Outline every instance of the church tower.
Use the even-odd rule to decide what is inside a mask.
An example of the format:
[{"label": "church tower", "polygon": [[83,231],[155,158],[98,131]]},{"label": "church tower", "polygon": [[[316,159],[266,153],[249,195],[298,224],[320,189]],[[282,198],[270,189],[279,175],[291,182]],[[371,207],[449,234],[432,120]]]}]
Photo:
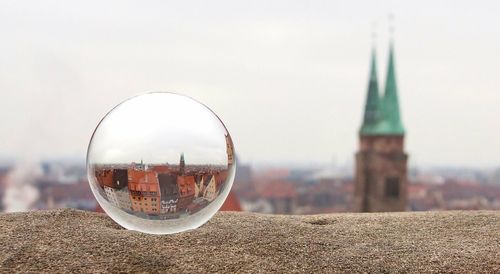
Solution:
[{"label": "church tower", "polygon": [[184,153],[182,153],[180,157],[179,172],[179,173],[182,177],[185,173],[185,166]]},{"label": "church tower", "polygon": [[407,162],[408,156],[404,150],[404,142],[405,130],[401,121],[398,99],[398,91],[396,81],[393,45],[391,41],[389,52],[389,60],[384,93],[379,95],[378,87],[375,50],[372,51],[370,76],[363,120],[359,133],[359,149],[356,155],[355,192],[354,196],[355,210],[361,212],[405,211],[407,202]]}]

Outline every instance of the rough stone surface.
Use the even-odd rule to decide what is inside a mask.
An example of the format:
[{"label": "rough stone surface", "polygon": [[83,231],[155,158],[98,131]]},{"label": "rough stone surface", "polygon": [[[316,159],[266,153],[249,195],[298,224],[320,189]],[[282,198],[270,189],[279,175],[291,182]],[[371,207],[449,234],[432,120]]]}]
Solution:
[{"label": "rough stone surface", "polygon": [[103,214],[66,209],[0,215],[0,272],[41,273],[59,273],[64,272],[77,273],[158,272],[187,273],[296,272],[314,273],[349,272],[458,272],[462,273],[481,272],[500,273],[500,212],[475,211],[471,212],[383,213],[357,214],[340,214],[305,216],[275,216],[244,213],[219,213],[208,223],[196,230],[174,235],[159,236],[124,230]]}]

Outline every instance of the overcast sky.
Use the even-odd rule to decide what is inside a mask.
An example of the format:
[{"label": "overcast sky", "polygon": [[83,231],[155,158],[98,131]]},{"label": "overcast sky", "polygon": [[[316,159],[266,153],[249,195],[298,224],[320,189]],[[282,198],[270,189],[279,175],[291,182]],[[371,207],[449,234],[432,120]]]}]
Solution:
[{"label": "overcast sky", "polygon": [[379,76],[384,80],[388,45],[387,13],[395,13],[395,42],[397,74],[403,121],[407,130],[407,148],[412,164],[500,166],[500,1],[193,1],[47,1],[0,1],[0,116],[0,156],[36,159],[66,156],[84,158],[90,137],[99,120],[113,107],[127,97],[149,91],[172,91],[186,94],[203,102],[219,115],[232,135],[239,158],[247,162],[286,162],[351,163],[358,144],[357,132],[360,125],[367,87],[372,24],[376,20],[378,29],[377,45]]},{"label": "overcast sky", "polygon": [[150,93],[134,97],[124,102],[109,112],[101,122],[93,135],[91,144],[89,148],[88,161],[92,164],[126,164],[143,161],[147,164],[179,164],[181,155],[183,152],[186,165],[194,164],[213,165],[228,165],[228,160],[226,138],[226,130],[217,117],[211,111],[201,104],[187,97],[169,93]]}]

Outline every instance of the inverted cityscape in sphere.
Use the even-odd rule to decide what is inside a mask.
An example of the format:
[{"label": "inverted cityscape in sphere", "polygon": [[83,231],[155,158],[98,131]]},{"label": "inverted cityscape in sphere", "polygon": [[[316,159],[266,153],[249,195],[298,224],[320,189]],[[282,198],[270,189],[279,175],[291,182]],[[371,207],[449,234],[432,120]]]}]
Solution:
[{"label": "inverted cityscape in sphere", "polygon": [[89,145],[87,164],[89,181],[93,192],[100,205],[107,214],[118,223],[126,228],[154,234],[166,234],[179,232],[198,227],[210,219],[222,205],[231,188],[235,173],[234,150],[231,138],[222,122],[210,109],[191,98],[171,93],[150,93],[127,100],[110,111],[97,127]]}]

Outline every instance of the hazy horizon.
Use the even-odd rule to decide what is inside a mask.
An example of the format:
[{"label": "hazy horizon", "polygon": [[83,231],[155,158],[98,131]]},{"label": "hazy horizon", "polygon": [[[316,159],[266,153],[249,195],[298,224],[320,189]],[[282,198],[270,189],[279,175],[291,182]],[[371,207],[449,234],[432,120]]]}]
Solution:
[{"label": "hazy horizon", "polygon": [[434,165],[439,166],[500,167],[500,123],[496,120],[500,115],[500,55],[499,2],[491,1],[416,2],[374,1],[343,2],[329,1],[292,2],[288,1],[219,1],[194,3],[153,1],[68,2],[54,1],[5,1],[0,3],[0,29],[4,37],[0,47],[0,113],[4,119],[0,125],[0,158],[13,157],[17,159],[36,160],[61,157],[84,158],[91,135],[101,118],[117,104],[134,95],[152,91],[171,91],[187,95],[207,105],[222,119],[233,139],[238,159],[245,163],[288,163],[351,164],[358,145],[358,136],[368,83],[373,22],[377,23],[378,72],[380,88],[384,87],[388,52],[387,13],[395,14],[395,55],[402,119],[407,131],[406,149],[410,156],[410,166]]}]

